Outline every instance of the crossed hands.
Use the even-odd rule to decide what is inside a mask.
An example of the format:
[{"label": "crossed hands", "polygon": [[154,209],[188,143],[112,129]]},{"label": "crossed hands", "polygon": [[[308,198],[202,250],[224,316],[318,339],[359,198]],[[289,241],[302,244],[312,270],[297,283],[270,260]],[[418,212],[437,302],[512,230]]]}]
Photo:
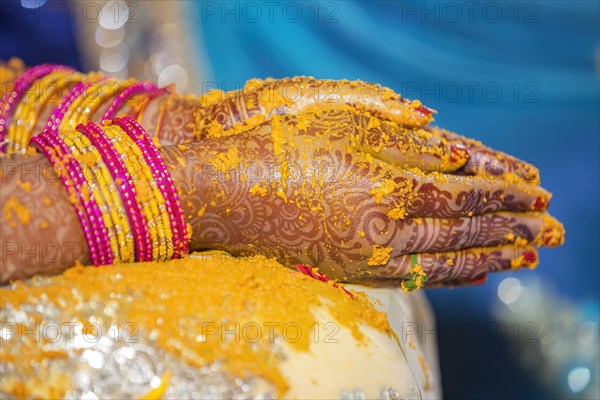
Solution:
[{"label": "crossed hands", "polygon": [[171,166],[192,228],[191,249],[223,249],[235,255],[266,254],[288,264],[307,264],[334,278],[353,283],[401,285],[408,291],[426,285],[452,285],[481,282],[488,272],[538,265],[538,247],[560,245],[564,240],[564,227],[546,212],[551,195],[539,186],[539,172],[534,166],[453,133],[429,125],[432,111],[417,102],[407,100],[385,88],[360,82],[314,80],[306,78],[249,82],[243,90],[222,95],[213,92],[199,98],[177,97],[170,100],[170,119],[161,130],[160,141],[180,144],[162,147],[166,160]]}]

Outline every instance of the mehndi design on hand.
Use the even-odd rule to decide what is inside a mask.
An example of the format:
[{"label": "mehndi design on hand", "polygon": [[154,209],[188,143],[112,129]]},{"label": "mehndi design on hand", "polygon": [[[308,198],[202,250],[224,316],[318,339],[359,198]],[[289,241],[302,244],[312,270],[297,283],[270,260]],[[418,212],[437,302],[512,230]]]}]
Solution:
[{"label": "mehndi design on hand", "polygon": [[[236,135],[217,137],[166,149],[167,158],[186,165],[177,181],[186,183],[181,192],[193,228],[192,245],[198,248],[219,248],[238,254],[266,253],[289,263],[304,263],[318,267],[326,273],[341,280],[399,284],[411,269],[410,258],[415,253],[430,283],[472,281],[491,271],[519,266],[533,266],[537,261],[536,246],[561,244],[564,232],[562,226],[544,211],[550,196],[544,189],[526,182],[513,183],[501,176],[468,175],[460,170],[469,162],[467,157],[451,164],[452,143],[423,129],[409,130],[381,119],[376,127],[363,112],[335,107],[280,117],[276,116]],[[429,165],[438,166],[428,173],[419,168],[418,154],[431,158]],[[470,149],[462,144],[461,150],[468,156]]]}]

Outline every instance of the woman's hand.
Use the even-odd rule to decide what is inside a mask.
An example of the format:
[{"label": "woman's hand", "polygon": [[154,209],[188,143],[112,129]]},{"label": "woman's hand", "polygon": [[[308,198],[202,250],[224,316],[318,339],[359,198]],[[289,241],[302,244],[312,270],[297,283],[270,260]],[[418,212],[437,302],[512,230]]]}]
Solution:
[{"label": "woman's hand", "polygon": [[213,90],[200,96],[184,95],[175,95],[169,99],[161,99],[156,102],[163,102],[160,106],[156,105],[149,111],[148,123],[153,126],[160,125],[157,129],[160,133],[161,143],[174,144],[186,141],[214,137],[225,131],[229,134],[237,133],[242,126],[246,129],[269,119],[274,115],[295,115],[321,107],[333,108],[335,107],[367,112],[413,128],[421,127],[433,120],[432,115],[434,111],[422,106],[420,102],[403,98],[388,88],[360,81],[336,80],[324,80],[307,77],[297,77],[276,80],[272,79],[263,80],[255,79],[246,82],[243,89],[225,93],[219,90]]},{"label": "woman's hand", "polygon": [[[286,263],[306,263],[333,277],[352,282],[369,281],[397,284],[414,270],[416,264],[421,265],[431,283],[456,283],[478,279],[490,271],[537,264],[537,246],[561,244],[563,239],[562,226],[545,212],[551,194],[520,175],[536,169],[509,157],[496,158],[500,174],[483,174],[487,169],[470,167],[471,154],[485,147],[440,130],[411,128],[346,107],[332,107],[282,117],[276,116],[235,135],[217,137],[175,147],[166,147],[162,150],[173,171],[193,231],[191,249],[222,249],[237,255],[261,253],[273,256]],[[517,170],[514,165],[527,166]]]},{"label": "woman's hand", "polygon": [[[561,244],[564,233],[562,226],[545,212],[550,195],[539,187],[539,173],[535,167],[469,139],[428,125],[432,112],[417,101],[412,102],[383,87],[360,82],[316,80],[309,77],[249,82],[243,90],[226,94],[211,93],[198,97],[175,95],[154,100],[142,117],[148,132],[159,130],[161,142],[180,144],[162,149],[178,182],[193,232],[191,249],[218,248],[237,254],[265,253],[278,257],[281,261],[306,263],[342,280],[395,284],[409,275],[424,280],[418,266],[423,266],[429,283],[453,284],[477,280],[489,271],[537,264],[537,246]],[[85,261],[87,256],[84,247],[76,254],[71,254],[66,262],[34,263],[12,247],[7,263],[2,262],[1,280],[66,268],[76,260]],[[45,222],[48,205],[28,192],[17,199],[32,212],[32,220]],[[80,243],[81,233],[71,212],[65,210],[61,230],[70,229],[69,241]],[[29,231],[20,239],[18,225],[4,224],[3,236],[26,244]],[[26,185],[13,173],[3,175],[3,187]],[[42,224],[43,236],[57,237],[59,226],[46,222]],[[11,196],[2,196],[5,219],[12,215],[5,207]],[[32,160],[35,165],[48,163]]]},{"label": "woman's hand", "polygon": [[150,106],[143,125],[151,132],[156,129],[163,144],[175,144],[240,133],[269,120],[274,115],[297,115],[303,113],[335,108],[367,114],[394,125],[413,130],[424,129],[429,131],[436,140],[445,140],[459,148],[469,148],[469,162],[460,171],[470,175],[489,175],[495,177],[511,175],[532,184],[539,184],[539,171],[533,166],[506,154],[489,148],[480,143],[445,130],[429,126],[433,119],[434,111],[424,106],[418,101],[411,101],[382,86],[359,81],[335,80],[323,80],[305,77],[283,79],[249,80],[242,89],[230,92],[212,91],[199,96],[185,95],[175,95],[159,99]]}]

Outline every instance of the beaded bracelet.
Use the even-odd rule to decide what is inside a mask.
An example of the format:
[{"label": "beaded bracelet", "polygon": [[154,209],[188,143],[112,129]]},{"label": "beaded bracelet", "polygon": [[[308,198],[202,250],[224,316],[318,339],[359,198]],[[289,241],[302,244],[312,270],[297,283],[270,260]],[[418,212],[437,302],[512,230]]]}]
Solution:
[{"label": "beaded bracelet", "polygon": [[39,103],[40,98],[44,91],[39,89],[48,87],[68,74],[68,72],[60,71],[54,71],[36,81],[24,95],[13,113],[12,118],[15,122],[7,125],[7,137],[8,141],[7,148],[7,153],[12,153],[20,150],[20,145],[22,137],[26,135],[24,132],[31,130],[37,119],[32,115],[32,111]]},{"label": "beaded bracelet", "polygon": [[144,158],[140,148],[136,144],[128,135],[124,134],[123,129],[116,125],[106,124],[104,127],[104,132],[111,140],[115,147],[122,155],[127,154],[130,162],[126,164],[127,170],[137,179],[136,184],[137,198],[148,221],[152,240],[153,259],[161,261],[172,258],[172,232],[169,223],[164,197],[160,191],[149,167]]},{"label": "beaded bracelet", "polygon": [[149,165],[155,180],[165,197],[165,203],[173,236],[173,241],[172,246],[174,250],[173,258],[178,258],[187,253],[188,249],[187,232],[187,227],[184,214],[174,184],[162,157],[149,136],[137,121],[127,117],[114,119],[113,123],[122,127],[142,150],[146,163]]},{"label": "beaded bracelet", "polygon": [[[147,133],[136,121],[128,117],[115,119],[112,123],[105,124],[104,133],[110,138],[116,149],[134,160],[134,164],[130,164],[125,168],[135,166],[139,168],[136,185],[139,186],[137,201],[147,206],[142,208],[147,219],[153,241],[153,250],[152,259],[157,260],[168,259],[185,255],[188,250],[188,241],[187,226],[184,213],[173,181],[162,157]],[[95,126],[94,130],[98,131],[99,127]],[[91,126],[95,124],[87,124]],[[124,132],[128,137],[124,136]]]},{"label": "beaded bracelet", "polygon": [[65,187],[80,221],[92,263],[96,266],[116,262],[147,261],[162,261],[183,256],[188,252],[187,225],[174,183],[164,161],[148,135],[136,121],[128,117],[115,119],[115,123],[108,122],[102,127],[90,122],[78,125],[77,130],[67,131],[60,136],[53,130],[46,130],[30,140],[48,157]]},{"label": "beaded bracelet", "polygon": [[[12,91],[4,94],[0,103],[0,143],[3,143],[6,139],[8,128],[10,118],[14,107],[18,104],[25,93],[33,84],[37,80],[53,72],[62,70],[69,71],[74,71],[70,67],[59,65],[51,65],[45,64],[31,68],[19,76],[15,81]],[[4,149],[4,145],[2,145],[2,149]]]},{"label": "beaded bracelet", "polygon": [[179,258],[188,253],[188,237],[187,226],[184,213],[177,193],[173,182],[166,165],[159,152],[152,142],[149,136],[139,123],[131,118],[126,117],[113,120],[113,124],[120,126],[135,142],[142,151],[146,162],[150,167],[155,179],[160,189],[165,195],[166,206],[170,224],[173,235],[173,258]]},{"label": "beaded bracelet", "polygon": [[81,179],[82,175],[77,172],[72,159],[66,150],[63,142],[61,146],[60,140],[57,141],[55,136],[48,131],[43,131],[42,133],[31,139],[30,143],[36,145],[46,156],[52,164],[57,175],[61,180],[66,188],[70,201],[74,206],[84,234],[91,260],[94,265],[98,265],[107,264],[107,259],[97,223],[99,215],[93,208],[82,191]]},{"label": "beaded bracelet", "polygon": [[90,122],[85,125],[78,126],[79,131],[85,134],[96,147],[100,153],[105,164],[109,167],[109,171],[120,192],[130,224],[133,235],[135,259],[137,261],[152,261],[152,243],[148,227],[148,223],[145,216],[142,212],[141,207],[137,200],[135,185],[121,157],[109,139],[101,128],[97,125]]},{"label": "beaded bracelet", "polygon": [[114,262],[134,262],[134,245],[130,227],[116,184],[112,179],[99,151],[92,143],[87,136],[83,135],[78,131],[69,131],[62,135],[63,141],[71,148],[73,155],[78,161],[88,182],[91,192],[99,206],[104,223],[107,228],[109,240]]},{"label": "beaded bracelet", "polygon": [[103,122],[113,119],[115,115],[119,108],[132,97],[139,94],[148,94],[148,99],[150,99],[150,95],[154,94],[156,92],[162,93],[165,91],[158,88],[154,83],[150,82],[136,82],[118,94],[110,105],[105,112],[101,120]]},{"label": "beaded bracelet", "polygon": [[86,80],[79,83],[67,94],[53,111],[48,120],[45,129],[54,135],[58,134],[60,127],[62,130],[64,120],[72,105],[87,89],[103,78],[98,74],[89,74]]},{"label": "beaded bracelet", "polygon": [[19,152],[24,152],[37,123],[39,117],[42,110],[54,95],[65,87],[71,85],[79,83],[86,75],[60,70],[49,74],[34,84],[35,92],[29,93],[22,99],[14,113],[15,123],[8,125],[8,137],[9,141],[7,151],[8,153]]},{"label": "beaded bracelet", "polygon": [[107,229],[103,222],[102,213],[92,194],[89,184],[85,177],[79,161],[74,158],[71,150],[62,139],[54,135],[46,135],[46,141],[60,151],[65,166],[74,184],[75,191],[87,214],[99,253],[99,257],[97,265],[103,265],[112,264],[113,259],[109,241]]},{"label": "beaded bracelet", "polygon": [[126,91],[130,87],[137,83],[135,80],[121,81],[111,79],[107,79],[98,83],[98,90],[99,92],[94,95],[89,94],[80,98],[77,107],[74,103],[72,107],[74,113],[71,119],[67,119],[63,122],[69,124],[62,129],[68,130],[77,126],[78,124],[87,122],[103,103],[114,97],[120,92]]},{"label": "beaded bracelet", "polygon": [[[86,82],[84,86],[79,92],[70,102],[59,125],[58,132],[64,132],[73,129],[81,123],[87,122],[100,103],[105,99],[106,86],[112,85],[118,89],[119,87],[119,82],[115,80],[103,77],[91,76],[89,81]],[[108,95],[112,96],[113,94],[111,89]]]}]

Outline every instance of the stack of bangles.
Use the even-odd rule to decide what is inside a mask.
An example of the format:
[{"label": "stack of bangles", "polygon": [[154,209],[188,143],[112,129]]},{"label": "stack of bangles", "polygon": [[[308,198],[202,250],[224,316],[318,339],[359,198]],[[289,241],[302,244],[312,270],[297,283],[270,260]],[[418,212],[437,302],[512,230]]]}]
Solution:
[{"label": "stack of bangles", "polygon": [[79,124],[75,130],[62,131],[60,136],[55,130],[47,129],[31,139],[31,144],[35,145],[50,160],[57,175],[63,183],[80,221],[92,263],[98,265],[137,261],[161,261],[184,256],[188,251],[188,232],[184,215],[174,183],[160,153],[147,133],[133,118],[125,117],[107,121],[102,126],[94,123]]},{"label": "stack of bangles", "polygon": [[154,97],[166,93],[168,89],[160,89],[151,82],[130,80],[124,81],[108,79],[97,73],[81,74],[68,67],[60,65],[41,65],[25,71],[15,82],[12,91],[7,92],[3,97],[0,104],[0,153],[24,153],[43,109],[57,94],[69,89],[68,94],[63,97],[59,105],[55,108],[46,124],[46,129],[55,132],[70,131],[79,124],[87,122],[101,106],[112,99],[101,118],[102,122],[113,119],[121,107],[136,95],[144,95],[139,104],[137,119],[139,119],[144,108]]}]

